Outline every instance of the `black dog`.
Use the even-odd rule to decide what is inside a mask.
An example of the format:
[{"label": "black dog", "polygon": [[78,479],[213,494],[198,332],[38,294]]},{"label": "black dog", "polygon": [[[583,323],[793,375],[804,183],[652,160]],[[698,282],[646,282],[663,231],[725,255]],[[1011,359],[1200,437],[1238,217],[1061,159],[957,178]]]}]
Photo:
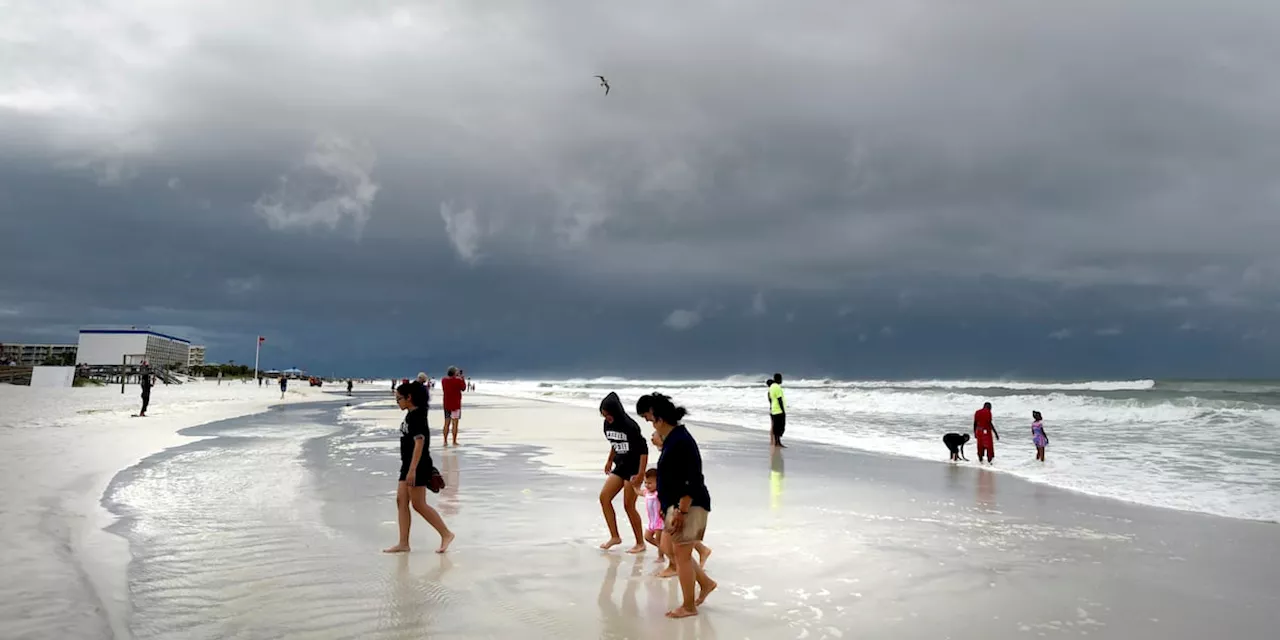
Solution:
[{"label": "black dog", "polygon": [[943,438],[944,443],[948,448],[950,452],[950,460],[955,461],[961,460],[968,461],[964,454],[963,449],[965,445],[970,439],[970,434],[947,433]]}]

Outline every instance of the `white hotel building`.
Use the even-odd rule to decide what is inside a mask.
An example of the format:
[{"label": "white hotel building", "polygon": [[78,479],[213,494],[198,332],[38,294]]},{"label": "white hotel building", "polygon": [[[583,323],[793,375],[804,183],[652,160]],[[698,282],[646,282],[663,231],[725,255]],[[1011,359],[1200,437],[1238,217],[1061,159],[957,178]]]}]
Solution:
[{"label": "white hotel building", "polygon": [[187,340],[146,329],[126,328],[80,329],[76,362],[81,364],[96,365],[147,364],[157,367],[172,365],[185,367],[189,365],[191,344]]}]

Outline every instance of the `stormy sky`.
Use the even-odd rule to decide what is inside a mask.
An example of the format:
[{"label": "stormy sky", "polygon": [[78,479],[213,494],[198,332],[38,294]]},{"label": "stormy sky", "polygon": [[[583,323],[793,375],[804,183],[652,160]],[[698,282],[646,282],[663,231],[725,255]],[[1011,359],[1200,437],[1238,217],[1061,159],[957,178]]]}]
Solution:
[{"label": "stormy sky", "polygon": [[1280,75],[1280,4],[1265,1],[1093,0],[1054,2],[908,0],[683,2],[302,0],[195,2],[120,0],[0,1],[0,341],[73,341],[80,325],[146,324],[208,343],[210,360],[252,361],[254,335],[268,336],[263,365],[356,375],[396,374],[462,365],[475,375],[646,375],[676,378],[783,370],[798,376],[891,377],[1027,376],[1068,377],[1266,376],[1280,351]]}]

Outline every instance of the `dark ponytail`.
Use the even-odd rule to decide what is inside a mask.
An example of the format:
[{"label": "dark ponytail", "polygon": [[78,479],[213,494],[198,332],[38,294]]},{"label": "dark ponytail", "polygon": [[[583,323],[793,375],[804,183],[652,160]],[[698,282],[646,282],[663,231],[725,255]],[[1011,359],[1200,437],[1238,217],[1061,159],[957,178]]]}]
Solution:
[{"label": "dark ponytail", "polygon": [[680,425],[682,420],[689,413],[684,407],[675,405],[669,396],[657,393],[654,393],[649,396],[650,404],[650,408],[655,418],[661,420],[665,423],[674,426]]}]

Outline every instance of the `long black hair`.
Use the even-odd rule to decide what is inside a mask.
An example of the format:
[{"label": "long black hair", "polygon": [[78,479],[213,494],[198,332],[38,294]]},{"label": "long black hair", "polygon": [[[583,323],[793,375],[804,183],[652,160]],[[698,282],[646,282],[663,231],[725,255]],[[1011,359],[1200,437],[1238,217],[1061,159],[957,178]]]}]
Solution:
[{"label": "long black hair", "polygon": [[397,387],[396,393],[409,399],[416,408],[426,409],[429,401],[425,385],[415,380],[411,382],[403,383]]}]

